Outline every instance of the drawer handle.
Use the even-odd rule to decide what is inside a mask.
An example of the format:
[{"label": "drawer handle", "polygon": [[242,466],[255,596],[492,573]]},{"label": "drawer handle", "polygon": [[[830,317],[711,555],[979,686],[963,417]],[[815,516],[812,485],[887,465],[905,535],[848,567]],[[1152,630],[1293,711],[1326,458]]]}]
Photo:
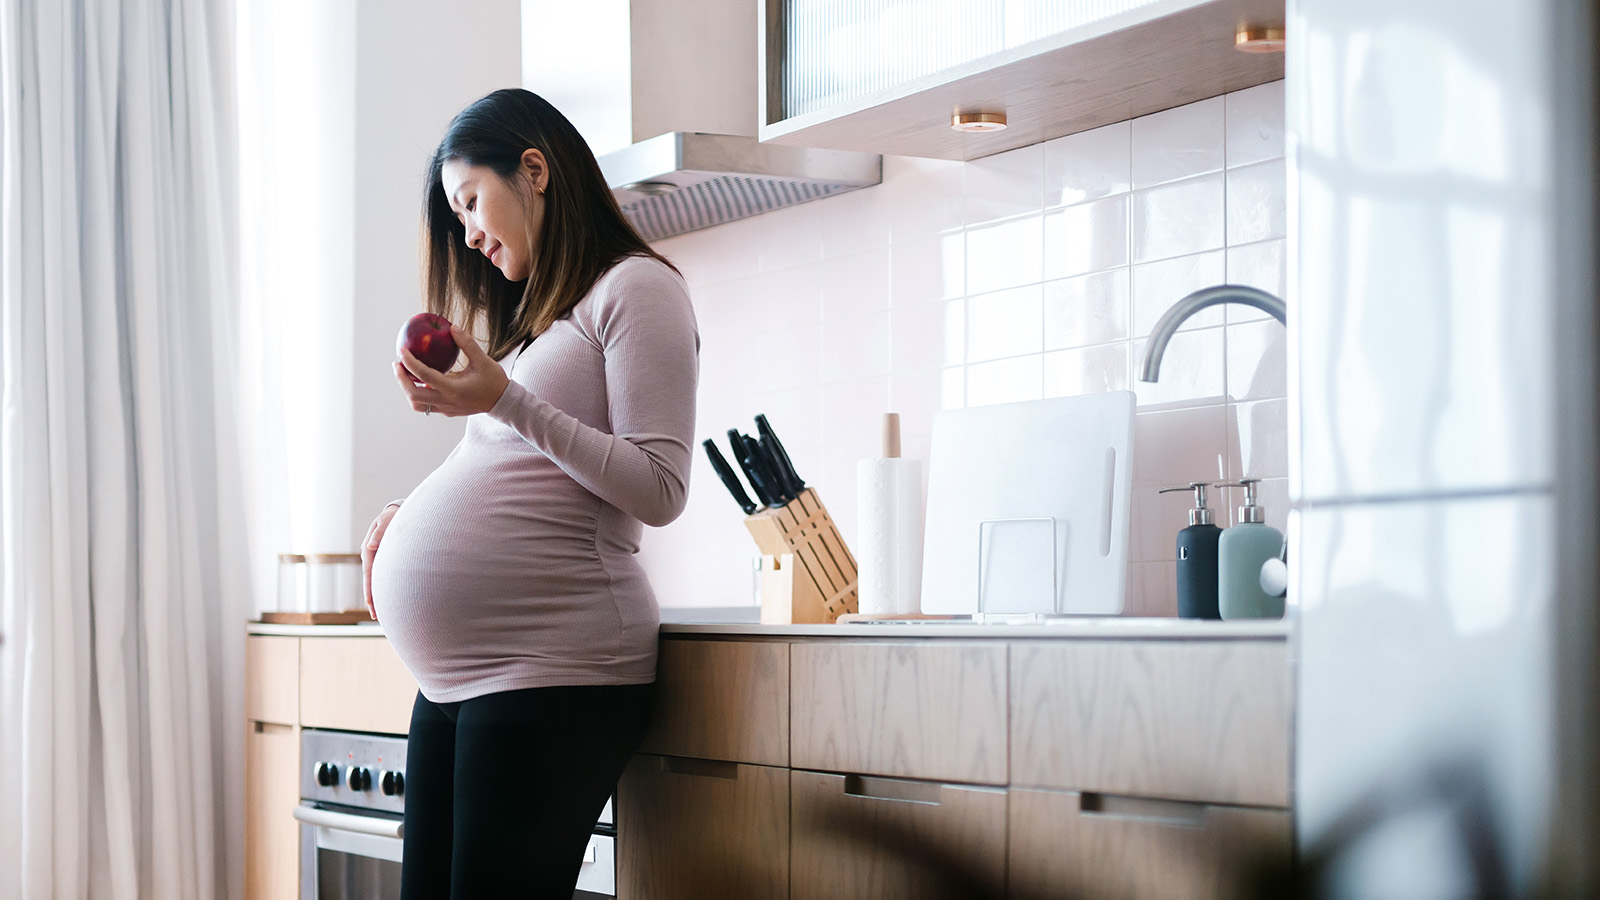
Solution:
[{"label": "drawer handle", "polygon": [[1080,811],[1082,815],[1144,822],[1182,827],[1204,828],[1206,815],[1206,805],[1189,802],[1102,794],[1097,792],[1082,792],[1080,796]]},{"label": "drawer handle", "polygon": [[716,778],[730,780],[738,780],[738,764],[732,762],[676,757],[659,757],[661,771],[679,775]]},{"label": "drawer handle", "polygon": [[888,800],[936,805],[940,805],[942,792],[940,784],[855,775],[847,775],[844,780],[844,791],[847,795],[870,799]]}]

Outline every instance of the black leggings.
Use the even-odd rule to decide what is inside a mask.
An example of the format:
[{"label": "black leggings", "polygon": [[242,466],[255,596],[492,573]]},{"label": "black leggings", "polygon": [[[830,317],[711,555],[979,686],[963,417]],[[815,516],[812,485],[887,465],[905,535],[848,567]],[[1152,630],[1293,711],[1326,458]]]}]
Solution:
[{"label": "black leggings", "polygon": [[611,686],[565,686],[525,689],[490,694],[455,703],[432,703],[419,693],[414,706],[407,748],[401,900],[508,900],[572,898],[588,839],[629,758],[643,740],[654,684]]}]

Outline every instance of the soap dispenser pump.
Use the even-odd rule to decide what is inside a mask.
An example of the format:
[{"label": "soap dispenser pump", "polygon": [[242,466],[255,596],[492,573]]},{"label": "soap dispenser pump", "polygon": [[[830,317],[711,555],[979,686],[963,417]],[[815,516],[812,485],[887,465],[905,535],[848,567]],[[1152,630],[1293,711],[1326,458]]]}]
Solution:
[{"label": "soap dispenser pump", "polygon": [[1245,490],[1244,505],[1238,508],[1238,522],[1222,531],[1218,545],[1219,608],[1222,619],[1282,618],[1286,604],[1282,596],[1269,596],[1261,587],[1261,571],[1264,563],[1280,556],[1284,545],[1283,533],[1265,523],[1262,507],[1256,503],[1256,478],[1241,478],[1238,482],[1219,484],[1218,488],[1237,487]]},{"label": "soap dispenser pump", "polygon": [[1159,493],[1178,491],[1193,491],[1194,507],[1189,510],[1189,526],[1179,531],[1176,542],[1178,616],[1185,618],[1219,619],[1218,547],[1222,529],[1212,523],[1212,511],[1206,506],[1206,482],[1193,482],[1189,484],[1159,489]]}]

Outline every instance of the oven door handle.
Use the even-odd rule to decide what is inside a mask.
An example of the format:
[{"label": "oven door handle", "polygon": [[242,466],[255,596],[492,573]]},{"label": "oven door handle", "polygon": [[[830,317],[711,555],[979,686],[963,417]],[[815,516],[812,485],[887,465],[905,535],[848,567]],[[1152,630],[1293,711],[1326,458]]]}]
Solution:
[{"label": "oven door handle", "polygon": [[304,805],[300,805],[293,810],[294,819],[307,824],[345,831],[395,838],[403,838],[403,822],[384,818],[337,812]]}]

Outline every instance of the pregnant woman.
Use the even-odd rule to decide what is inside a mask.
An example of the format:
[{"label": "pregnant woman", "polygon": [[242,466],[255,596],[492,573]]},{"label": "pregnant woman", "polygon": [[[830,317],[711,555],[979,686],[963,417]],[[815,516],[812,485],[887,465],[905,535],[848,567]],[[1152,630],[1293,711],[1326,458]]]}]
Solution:
[{"label": "pregnant woman", "polygon": [[381,510],[364,541],[368,606],[419,685],[408,737],[402,900],[571,898],[590,833],[646,727],[655,673],[659,609],[636,555],[643,525],[664,526],[683,511],[689,477],[699,340],[684,280],[624,219],[588,146],[567,119],[540,97],[523,90],[499,90],[457,115],[431,161],[424,201],[427,306],[453,321],[466,364],[441,374],[405,352],[394,373],[414,411],[471,418],[460,444],[406,499]]}]

